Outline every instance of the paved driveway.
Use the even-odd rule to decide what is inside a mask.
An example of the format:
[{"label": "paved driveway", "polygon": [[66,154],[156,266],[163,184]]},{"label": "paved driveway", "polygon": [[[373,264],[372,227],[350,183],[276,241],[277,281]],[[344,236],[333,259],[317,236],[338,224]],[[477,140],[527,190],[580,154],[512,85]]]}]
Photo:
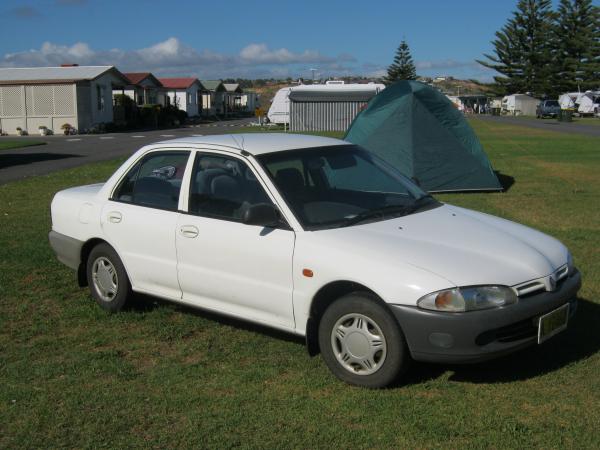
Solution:
[{"label": "paved driveway", "polygon": [[[577,134],[595,137],[600,137],[600,122],[598,125],[588,124],[579,124],[577,121],[568,123],[563,122],[559,122],[555,119],[540,119],[525,117],[495,116],[480,115],[470,117],[486,121],[501,122],[526,127],[559,132]],[[592,119],[600,121],[600,119]]]},{"label": "paved driveway", "polygon": [[[167,130],[156,130],[140,132],[93,135],[83,135],[69,136],[57,135],[45,137],[46,145],[28,147],[17,149],[0,151],[0,184],[37,175],[41,175],[60,170],[79,166],[94,162],[113,159],[130,155],[144,145],[158,141],[190,136],[227,133],[242,126],[246,126],[257,119],[240,119]],[[31,139],[40,140],[39,136],[16,137],[15,139]]]}]

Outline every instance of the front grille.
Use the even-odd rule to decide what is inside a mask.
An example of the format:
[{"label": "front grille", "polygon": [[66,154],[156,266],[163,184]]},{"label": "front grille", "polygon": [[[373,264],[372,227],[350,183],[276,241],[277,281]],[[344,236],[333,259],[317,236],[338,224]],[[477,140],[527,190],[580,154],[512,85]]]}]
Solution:
[{"label": "front grille", "polygon": [[553,273],[551,275],[534,280],[529,281],[513,287],[514,290],[518,297],[523,297],[542,291],[552,291],[549,282],[550,277],[554,277],[556,283],[555,288],[556,289],[560,288],[561,284],[568,277],[568,266],[565,264],[559,268]]}]

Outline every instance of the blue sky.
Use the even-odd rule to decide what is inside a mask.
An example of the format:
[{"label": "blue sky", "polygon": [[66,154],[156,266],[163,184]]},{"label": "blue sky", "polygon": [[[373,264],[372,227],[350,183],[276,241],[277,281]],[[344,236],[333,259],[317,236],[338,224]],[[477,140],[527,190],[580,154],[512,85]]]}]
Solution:
[{"label": "blue sky", "polygon": [[151,71],[161,75],[193,75],[203,79],[234,77],[310,77],[310,68],[317,68],[322,77],[351,74],[371,76],[381,74],[390,63],[400,41],[406,37],[420,75],[442,75],[489,80],[493,73],[475,63],[474,59],[491,50],[490,41],[515,8],[516,0],[446,0],[377,2],[353,1],[311,1],[292,2],[263,0],[258,2],[230,0],[226,1],[80,0],[1,0],[0,5],[0,66],[57,65],[64,62],[76,62],[82,64],[113,64],[123,71]]}]

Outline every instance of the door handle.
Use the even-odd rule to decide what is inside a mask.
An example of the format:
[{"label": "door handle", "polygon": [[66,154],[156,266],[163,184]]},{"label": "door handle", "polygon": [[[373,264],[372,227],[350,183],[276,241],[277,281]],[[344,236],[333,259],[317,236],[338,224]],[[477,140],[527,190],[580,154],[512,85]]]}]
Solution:
[{"label": "door handle", "polygon": [[109,222],[116,223],[117,223],[121,222],[122,218],[122,214],[120,212],[114,211],[112,211],[108,213],[108,218]]},{"label": "door handle", "polygon": [[198,228],[192,225],[185,225],[180,228],[180,233],[183,237],[190,238],[195,238],[198,236],[199,232]]}]

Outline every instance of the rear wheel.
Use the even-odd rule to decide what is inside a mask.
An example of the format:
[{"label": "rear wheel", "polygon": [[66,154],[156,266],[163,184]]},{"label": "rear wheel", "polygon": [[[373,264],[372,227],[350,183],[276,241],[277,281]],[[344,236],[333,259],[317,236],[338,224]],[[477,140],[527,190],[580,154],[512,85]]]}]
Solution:
[{"label": "rear wheel", "polygon": [[121,310],[126,304],[131,295],[131,286],[127,274],[123,265],[115,250],[106,243],[102,243],[93,248],[88,258],[87,265],[87,280],[92,295],[97,303],[104,309],[110,312],[116,312]]},{"label": "rear wheel", "polygon": [[333,374],[347,383],[370,388],[380,388],[390,385],[406,370],[410,360],[404,336],[395,318],[370,293],[356,292],[342,297],[331,304],[324,313],[319,325],[319,343],[323,359]]}]

